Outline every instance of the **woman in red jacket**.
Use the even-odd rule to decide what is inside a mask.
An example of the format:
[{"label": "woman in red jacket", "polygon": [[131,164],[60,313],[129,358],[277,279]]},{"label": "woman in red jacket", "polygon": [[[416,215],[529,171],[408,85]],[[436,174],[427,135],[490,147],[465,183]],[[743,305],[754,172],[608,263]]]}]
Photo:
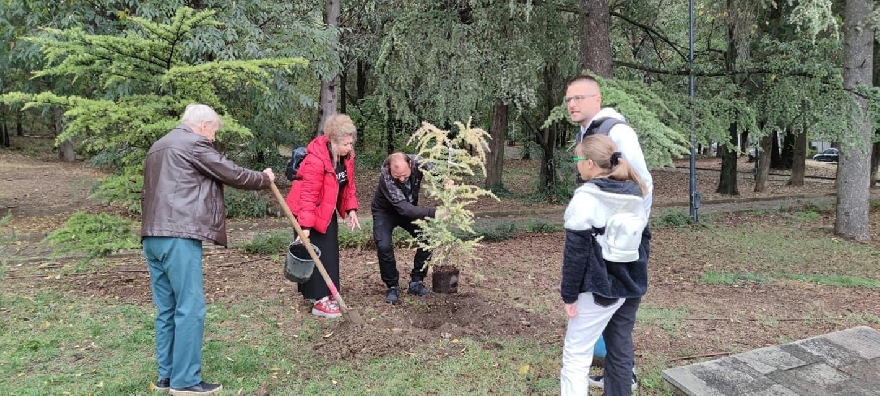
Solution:
[{"label": "woman in red jacket", "polygon": [[[326,120],[323,129],[324,134],[313,139],[307,146],[307,154],[299,168],[287,197],[286,202],[311,242],[321,250],[320,259],[337,289],[340,289],[339,252],[337,211],[350,228],[360,228],[356,213],[358,206],[354,181],[354,158],[353,145],[357,131],[348,115],[336,114]],[[313,315],[334,318],[340,316],[339,309],[320,273],[316,270],[307,282],[299,284],[298,288],[305,299],[315,301],[312,311]]]}]

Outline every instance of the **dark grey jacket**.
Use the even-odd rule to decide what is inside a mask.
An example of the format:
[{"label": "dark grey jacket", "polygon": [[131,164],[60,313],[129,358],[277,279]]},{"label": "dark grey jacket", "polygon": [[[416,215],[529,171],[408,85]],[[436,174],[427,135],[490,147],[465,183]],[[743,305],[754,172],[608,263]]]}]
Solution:
[{"label": "dark grey jacket", "polygon": [[407,155],[407,160],[412,170],[407,183],[403,183],[393,178],[390,173],[390,166],[387,160],[382,167],[377,188],[371,207],[372,213],[386,213],[399,215],[409,220],[414,220],[434,216],[436,209],[432,207],[422,207],[418,206],[420,188],[423,178],[421,157],[414,155]]},{"label": "dark grey jacket", "polygon": [[181,124],[154,143],[147,154],[144,170],[144,183],[142,195],[142,222],[141,237],[161,236],[199,239],[227,246],[223,184],[237,188],[254,190],[268,188],[272,181],[265,173],[242,168],[218,152],[212,142]]}]

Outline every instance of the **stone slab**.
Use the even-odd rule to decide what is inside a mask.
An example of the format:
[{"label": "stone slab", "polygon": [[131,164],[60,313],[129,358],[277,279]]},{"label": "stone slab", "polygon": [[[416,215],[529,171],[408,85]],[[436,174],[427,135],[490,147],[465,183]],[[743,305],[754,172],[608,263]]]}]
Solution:
[{"label": "stone slab", "polygon": [[680,394],[707,396],[812,396],[817,395],[880,396],[880,332],[869,327],[857,327],[782,345],[762,348],[715,360],[664,370],[661,377]]}]

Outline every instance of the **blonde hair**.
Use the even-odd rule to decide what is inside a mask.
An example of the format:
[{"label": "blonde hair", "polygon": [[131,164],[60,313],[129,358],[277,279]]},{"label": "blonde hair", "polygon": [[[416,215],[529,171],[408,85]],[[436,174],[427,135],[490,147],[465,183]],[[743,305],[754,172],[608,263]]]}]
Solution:
[{"label": "blonde hair", "polygon": [[[357,131],[350,117],[344,114],[334,114],[327,118],[323,126],[323,132],[328,138],[332,147],[341,143],[344,138],[351,136],[356,141],[356,137]],[[338,157],[335,152],[331,152],[331,160],[334,167],[338,165]]]},{"label": "blonde hair", "polygon": [[334,114],[327,118],[323,127],[323,132],[332,142],[337,143],[341,142],[342,139],[346,137],[351,136],[356,139],[357,130],[350,117],[344,114]]},{"label": "blonde hair", "polygon": [[[635,170],[619,153],[616,145],[610,137],[603,135],[591,135],[584,138],[575,148],[575,155],[587,159],[592,160],[594,164],[604,171],[596,177],[607,177],[614,180],[623,181],[629,180],[636,182],[639,186],[643,196],[647,194],[647,188]],[[612,156],[616,153],[617,159],[616,165],[612,165]]]}]

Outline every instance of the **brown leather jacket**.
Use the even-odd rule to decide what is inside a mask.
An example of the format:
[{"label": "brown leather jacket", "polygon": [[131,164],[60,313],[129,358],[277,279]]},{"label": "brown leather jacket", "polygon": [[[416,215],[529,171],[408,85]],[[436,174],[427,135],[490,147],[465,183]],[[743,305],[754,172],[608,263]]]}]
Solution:
[{"label": "brown leather jacket", "polygon": [[265,173],[242,168],[218,152],[211,141],[195,133],[188,126],[180,125],[152,145],[146,157],[144,172],[144,184],[142,196],[142,237],[157,236],[188,238],[210,241],[223,246],[227,246],[223,184],[237,188],[254,190],[268,188],[272,181]]}]

